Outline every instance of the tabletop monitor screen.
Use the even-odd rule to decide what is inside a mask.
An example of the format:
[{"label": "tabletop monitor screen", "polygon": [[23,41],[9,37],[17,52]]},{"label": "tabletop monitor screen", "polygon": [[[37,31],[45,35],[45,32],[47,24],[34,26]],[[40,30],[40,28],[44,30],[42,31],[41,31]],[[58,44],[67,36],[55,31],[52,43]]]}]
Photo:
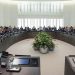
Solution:
[{"label": "tabletop monitor screen", "polygon": [[28,65],[29,63],[29,58],[15,58],[13,61],[13,65],[18,65],[16,64],[21,65]]}]

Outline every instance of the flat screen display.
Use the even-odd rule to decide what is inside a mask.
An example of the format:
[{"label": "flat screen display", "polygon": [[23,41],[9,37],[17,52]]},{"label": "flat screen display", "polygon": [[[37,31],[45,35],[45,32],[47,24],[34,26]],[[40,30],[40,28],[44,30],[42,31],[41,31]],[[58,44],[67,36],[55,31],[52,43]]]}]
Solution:
[{"label": "flat screen display", "polygon": [[29,58],[15,58],[13,61],[13,65],[28,65],[29,63]]}]

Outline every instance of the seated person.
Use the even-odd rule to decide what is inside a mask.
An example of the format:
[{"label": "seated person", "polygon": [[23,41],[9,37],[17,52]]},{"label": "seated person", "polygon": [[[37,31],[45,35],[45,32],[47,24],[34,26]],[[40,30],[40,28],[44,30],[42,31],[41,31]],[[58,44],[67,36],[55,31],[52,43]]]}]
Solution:
[{"label": "seated person", "polygon": [[3,27],[1,25],[0,30],[0,35],[3,35]]},{"label": "seated person", "polygon": [[73,27],[71,26],[69,29],[69,32],[72,36],[73,31]]},{"label": "seated person", "polygon": [[23,27],[21,25],[20,31],[23,31]]},{"label": "seated person", "polygon": [[34,25],[32,28],[32,31],[36,31],[36,29]]}]

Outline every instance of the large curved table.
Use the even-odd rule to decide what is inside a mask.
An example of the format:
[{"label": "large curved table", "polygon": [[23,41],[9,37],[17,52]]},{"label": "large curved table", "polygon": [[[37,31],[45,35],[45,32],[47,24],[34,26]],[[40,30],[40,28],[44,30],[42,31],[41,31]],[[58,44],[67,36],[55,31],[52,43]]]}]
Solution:
[{"label": "large curved table", "polygon": [[[4,51],[8,48],[15,43],[20,41],[24,39],[30,38],[34,38],[38,32],[36,31],[32,31],[30,32],[26,32],[16,33],[10,36],[6,37],[2,39],[0,39],[0,52],[3,51]],[[75,46],[75,35],[66,34],[61,32],[46,32],[51,35],[53,35],[51,36],[55,39],[58,39],[66,42]]]}]

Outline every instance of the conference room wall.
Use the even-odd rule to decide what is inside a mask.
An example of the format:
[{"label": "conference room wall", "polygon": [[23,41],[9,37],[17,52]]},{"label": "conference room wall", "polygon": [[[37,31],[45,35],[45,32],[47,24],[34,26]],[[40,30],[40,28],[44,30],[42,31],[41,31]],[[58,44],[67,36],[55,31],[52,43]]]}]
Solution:
[{"label": "conference room wall", "polygon": [[68,3],[64,3],[64,8],[62,13],[56,14],[52,15],[54,14],[48,15],[43,15],[43,13],[40,17],[40,15],[35,15],[33,14],[32,16],[27,14],[26,16],[26,14],[22,16],[23,15],[18,15],[19,18],[30,18],[28,17],[33,18],[39,17],[38,18],[44,17],[42,18],[46,17],[47,18],[63,18],[64,20],[64,26],[70,26],[68,27],[72,26],[75,27],[75,3],[66,2]]},{"label": "conference room wall", "polygon": [[64,18],[64,25],[66,26],[70,26],[68,27],[72,26],[75,27],[75,3],[73,4],[69,3],[71,4],[66,3],[65,5],[64,3],[64,16],[63,14]]},{"label": "conference room wall", "polygon": [[39,18],[43,17],[50,18],[62,18],[63,16],[64,20],[64,25],[67,26],[71,26],[71,24],[74,28],[75,26],[75,4],[64,4],[64,9],[62,15],[61,14],[54,16],[46,16],[48,15],[42,16],[44,15],[40,16],[34,16],[36,15],[31,16],[25,15],[26,16],[22,15],[24,16],[19,16],[18,13],[17,5],[15,4],[6,4],[0,3],[0,26],[10,26],[11,24],[12,27],[17,26],[17,18],[20,17],[26,18],[27,17],[32,17],[30,18],[34,17],[32,18],[38,17]]},{"label": "conference room wall", "polygon": [[1,26],[5,25],[3,23],[3,4],[0,3],[0,26]]},{"label": "conference room wall", "polygon": [[0,26],[10,26],[11,25],[13,27],[17,25],[17,6],[14,4],[6,4],[0,3]]},{"label": "conference room wall", "polygon": [[44,18],[55,19],[59,19],[63,18],[63,13],[59,12],[59,14],[55,13],[47,14],[49,13],[43,14],[44,13],[40,14],[26,14],[26,13],[23,15],[19,15],[18,13],[17,4],[10,4],[4,3],[0,3],[0,10],[1,8],[0,13],[0,26],[10,26],[11,24],[12,27],[17,26],[17,22],[18,18]]}]

